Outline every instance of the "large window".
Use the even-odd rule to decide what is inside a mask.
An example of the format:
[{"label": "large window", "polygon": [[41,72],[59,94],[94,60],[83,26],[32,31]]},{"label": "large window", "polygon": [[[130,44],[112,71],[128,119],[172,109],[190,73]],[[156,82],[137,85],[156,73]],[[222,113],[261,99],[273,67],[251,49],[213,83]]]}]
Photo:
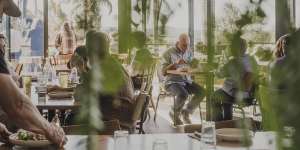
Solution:
[{"label": "large window", "polygon": [[[184,33],[188,33],[189,22],[188,17],[188,1],[186,0],[166,0],[166,1],[165,5],[164,3],[161,12],[163,16],[161,16],[161,20],[165,18],[162,18],[165,16],[166,21],[165,30],[167,37],[168,37],[167,42],[171,44],[175,44],[173,43],[176,42],[179,35],[179,34]],[[163,32],[164,28],[164,26],[165,25],[161,24],[161,32]]]},{"label": "large window", "polygon": [[[231,31],[234,27],[234,21],[239,18],[241,13],[245,11],[246,11],[249,6],[249,1],[247,0],[238,0],[240,1],[232,0],[217,0],[215,5],[216,7],[216,34],[217,34],[216,38],[217,42],[221,43],[227,40],[225,39],[223,31]],[[263,2],[262,7],[267,16],[266,17],[261,25],[251,25],[251,27],[247,28],[245,34],[245,38],[254,42],[263,43],[274,43],[275,39],[274,34],[275,36],[275,1],[273,0],[267,0]]]},{"label": "large window", "polygon": [[14,0],[17,5],[18,3],[20,10],[21,8],[22,16],[18,18],[11,18],[11,30],[10,28],[11,36],[11,58],[16,60],[25,59],[29,57],[40,57],[44,55],[44,32],[43,9],[43,1],[41,0]]},{"label": "large window", "polygon": [[[80,6],[83,1],[79,0],[49,0],[48,11],[48,15],[49,19],[48,23],[49,45],[49,55],[55,55],[58,51],[55,47],[55,41],[57,36],[61,31],[63,27],[64,22],[69,22],[74,31],[76,35],[77,43],[77,45],[83,45],[84,43],[85,33],[83,33],[83,30],[79,30],[77,24],[77,15],[81,15],[78,6]],[[110,0],[111,5],[111,9],[108,7],[100,7],[101,22],[100,26],[102,26],[100,30],[106,32],[110,34],[116,32],[117,32],[117,28],[118,22],[117,23],[118,4],[118,0]],[[112,47],[115,48],[115,43],[116,42],[112,41],[113,45]]]}]

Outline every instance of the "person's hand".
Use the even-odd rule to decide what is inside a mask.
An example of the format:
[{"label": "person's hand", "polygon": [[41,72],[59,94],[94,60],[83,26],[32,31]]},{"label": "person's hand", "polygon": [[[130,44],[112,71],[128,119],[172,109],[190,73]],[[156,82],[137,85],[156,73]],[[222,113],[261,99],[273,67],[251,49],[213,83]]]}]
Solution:
[{"label": "person's hand", "polygon": [[8,130],[4,124],[0,123],[0,141],[4,143],[8,143],[8,138],[12,133],[8,131]]},{"label": "person's hand", "polygon": [[46,137],[54,144],[58,146],[60,147],[58,148],[62,148],[65,143],[66,145],[67,139],[64,132],[62,128],[57,126],[57,125],[51,123],[47,129],[46,132]]}]

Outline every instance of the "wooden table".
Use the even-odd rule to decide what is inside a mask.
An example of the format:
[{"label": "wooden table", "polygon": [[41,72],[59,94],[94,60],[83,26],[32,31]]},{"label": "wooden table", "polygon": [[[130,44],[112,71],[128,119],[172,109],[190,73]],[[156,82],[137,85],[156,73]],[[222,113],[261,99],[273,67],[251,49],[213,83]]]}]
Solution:
[{"label": "wooden table", "polygon": [[[115,149],[115,143],[112,137],[106,136],[97,136],[99,143],[98,150],[152,150],[153,142],[156,140],[161,139],[166,141],[168,146],[168,150],[200,150],[202,145],[200,141],[190,138],[187,134],[150,134],[140,135],[136,134],[128,136],[128,144],[121,145],[121,149]],[[86,150],[86,144],[87,136],[68,136],[68,143],[64,146],[65,150]],[[268,143],[266,138],[268,133],[262,132],[257,132],[253,138],[253,143],[250,149],[253,150],[268,150],[269,148]],[[246,150],[247,148],[239,146],[235,146],[231,144],[222,143],[217,145],[217,150]],[[0,146],[0,150],[11,150],[15,148],[9,147],[4,147],[4,148]],[[56,148],[51,147],[47,148],[42,148],[46,150],[51,150]],[[19,150],[26,150],[20,147]]]},{"label": "wooden table", "polygon": [[66,99],[48,99],[50,98],[46,95],[47,96],[43,98],[38,96],[38,92],[37,94],[35,86],[32,86],[31,95],[31,99],[33,103],[37,108],[41,110],[45,109],[49,110],[53,110],[57,109],[62,110],[70,109],[74,110],[75,109],[79,109],[80,105],[79,102],[75,101],[74,98]]}]

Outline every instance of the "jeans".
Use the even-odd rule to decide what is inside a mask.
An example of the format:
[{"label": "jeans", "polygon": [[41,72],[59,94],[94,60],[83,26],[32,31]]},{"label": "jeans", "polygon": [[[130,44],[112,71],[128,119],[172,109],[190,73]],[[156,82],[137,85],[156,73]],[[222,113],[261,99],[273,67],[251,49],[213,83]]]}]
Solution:
[{"label": "jeans", "polygon": [[[229,95],[221,89],[219,89],[213,93],[212,97],[212,101],[213,107],[212,106],[213,116],[213,121],[219,121],[232,120],[233,116],[233,104],[236,103],[236,98],[232,96]],[[243,99],[243,101],[246,105],[250,105],[253,104],[254,97],[250,99]]]},{"label": "jeans", "polygon": [[[193,82],[194,83],[186,83],[185,85],[177,84],[179,83],[174,83],[167,85],[166,86],[166,90],[175,96],[175,106],[173,106],[175,111],[175,112],[179,113],[183,110],[187,111],[188,113],[192,114],[193,112],[197,107],[203,99],[205,96],[205,89],[199,85]],[[191,93],[192,94],[194,95],[192,99],[185,105],[185,104],[188,99],[188,97]]]}]

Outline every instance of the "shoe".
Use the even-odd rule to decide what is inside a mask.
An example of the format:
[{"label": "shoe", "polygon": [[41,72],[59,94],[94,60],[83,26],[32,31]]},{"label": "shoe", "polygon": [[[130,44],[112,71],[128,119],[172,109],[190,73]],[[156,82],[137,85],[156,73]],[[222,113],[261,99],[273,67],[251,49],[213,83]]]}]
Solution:
[{"label": "shoe", "polygon": [[169,116],[170,116],[174,124],[174,126],[183,125],[183,123],[181,119],[180,118],[180,114],[179,113],[175,113],[175,117],[173,112],[169,112]]},{"label": "shoe", "polygon": [[191,124],[190,113],[188,111],[184,110],[183,109],[182,114],[183,120],[185,124]]}]

